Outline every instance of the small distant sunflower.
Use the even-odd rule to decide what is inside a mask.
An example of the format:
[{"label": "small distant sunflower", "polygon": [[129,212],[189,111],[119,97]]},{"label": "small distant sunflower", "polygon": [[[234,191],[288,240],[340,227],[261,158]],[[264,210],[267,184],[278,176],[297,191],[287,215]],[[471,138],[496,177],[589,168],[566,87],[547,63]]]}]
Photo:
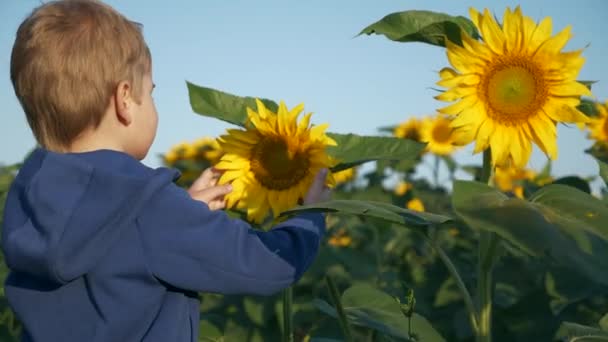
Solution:
[{"label": "small distant sunflower", "polygon": [[590,118],[590,122],[588,124],[588,128],[590,129],[589,138],[596,140],[599,143],[608,144],[608,100],[604,104],[596,103],[597,112],[597,116]]},{"label": "small distant sunflower", "polygon": [[584,62],[581,51],[561,52],[571,36],[570,26],[552,37],[552,21],[549,16],[537,24],[517,7],[513,12],[507,7],[501,26],[486,8],[482,14],[474,9],[470,9],[471,18],[484,40],[479,42],[462,32],[463,47],[447,41],[447,56],[454,69],[444,68],[440,73],[441,80],[437,84],[448,89],[435,98],[442,101],[457,102],[438,111],[457,116],[451,126],[470,132],[470,141],[476,140],[475,153],[491,148],[493,165],[503,165],[512,161],[518,168],[525,167],[531,153],[531,142],[536,143],[551,159],[555,159],[558,151],[556,143],[556,122],[576,123],[588,121],[587,117],[576,108],[580,101],[580,96],[591,95],[590,89],[575,80]]},{"label": "small distant sunflower", "polygon": [[[227,134],[220,137],[219,144],[225,153],[215,168],[225,171],[217,183],[222,184],[232,183],[233,191],[226,196],[227,206],[246,210],[248,219],[261,224],[271,208],[275,217],[284,211],[296,205],[299,199],[304,197],[318,171],[323,168],[330,168],[335,162],[326,152],[327,146],[335,146],[336,142],[325,134],[328,124],[310,126],[311,113],[306,114],[298,123],[298,117],[304,108],[302,104],[290,110],[281,102],[277,114],[267,109],[261,101],[256,100],[257,112],[247,107],[249,123],[245,129],[228,129]],[[328,182],[333,183],[333,178],[330,173]]]},{"label": "small distant sunflower", "polygon": [[421,121],[417,118],[413,117],[405,121],[400,124],[394,129],[393,134],[395,137],[408,139],[416,141],[420,141],[421,135]]},{"label": "small distant sunflower", "polygon": [[530,169],[520,169],[512,165],[505,167],[496,167],[493,177],[493,182],[497,188],[504,192],[513,192],[518,198],[524,198],[522,182],[524,181],[528,181],[532,182],[537,176],[536,172]]},{"label": "small distant sunflower", "polygon": [[202,159],[209,161],[213,165],[217,163],[220,159],[223,154],[217,139],[209,137],[204,137],[195,141],[192,146],[195,151],[196,157]]},{"label": "small distant sunflower", "polygon": [[423,202],[418,198],[414,198],[409,201],[406,204],[407,209],[413,210],[415,211],[424,212],[425,210],[425,208]]},{"label": "small distant sunflower", "polygon": [[354,179],[356,175],[356,171],[355,168],[349,168],[336,172],[332,173],[336,185],[344,184]]},{"label": "small distant sunflower", "polygon": [[413,188],[413,184],[412,184],[408,182],[403,182],[398,183],[394,190],[395,195],[399,196],[403,196],[409,191]]},{"label": "small distant sunflower", "polygon": [[421,132],[421,141],[427,143],[426,149],[430,152],[439,155],[448,155],[454,152],[457,147],[456,137],[451,126],[451,120],[444,116],[441,115],[433,117],[425,118],[422,123]]}]

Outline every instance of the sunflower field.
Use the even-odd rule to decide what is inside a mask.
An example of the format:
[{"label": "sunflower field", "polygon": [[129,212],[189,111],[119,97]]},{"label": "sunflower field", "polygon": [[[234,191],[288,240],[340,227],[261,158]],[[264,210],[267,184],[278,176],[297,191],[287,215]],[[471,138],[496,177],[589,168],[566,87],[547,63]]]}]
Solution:
[{"label": "sunflower field", "polygon": [[[421,10],[392,13],[364,28],[360,34],[388,37],[387,44],[415,42],[433,45],[446,56],[445,67],[437,73],[437,99],[446,105],[432,110],[435,114],[415,117],[390,127],[379,127],[377,136],[333,133],[328,125],[318,124],[302,104],[289,104],[265,98],[242,96],[187,82],[191,108],[207,120],[216,119],[234,125],[221,136],[180,143],[160,156],[165,166],[181,170],[180,186],[189,187],[204,169],[212,167],[222,172],[218,184],[231,184],[234,190],[226,197],[228,214],[249,221],[255,229],[267,230],[284,218],[305,211],[326,212],[327,232],[315,262],[297,283],[272,297],[201,295],[199,341],[480,341],[608,341],[608,198],[605,188],[608,175],[608,103],[592,95],[592,82],[577,79],[584,62],[584,50],[562,51],[572,35],[570,26],[554,33],[551,18],[530,18],[518,8],[505,10],[502,16],[470,8],[468,17]],[[598,160],[600,174],[554,177],[550,160],[557,158],[557,124],[569,124],[591,140],[588,153]],[[327,186],[333,189],[333,199],[327,202],[300,205],[317,171],[328,167]],[[0,295],[0,341],[16,341],[21,327]],[[464,166],[451,155],[471,143],[482,163]],[[19,165],[0,168],[0,200],[2,204]],[[549,158],[546,167],[536,170],[527,167],[534,144]],[[433,172],[429,178],[415,177],[417,168],[430,165]],[[439,181],[439,168],[449,169],[449,181]],[[601,191],[592,191],[591,181],[603,179]],[[469,173],[471,180],[456,179],[457,171]],[[0,275],[3,280],[8,271],[3,266]]]}]

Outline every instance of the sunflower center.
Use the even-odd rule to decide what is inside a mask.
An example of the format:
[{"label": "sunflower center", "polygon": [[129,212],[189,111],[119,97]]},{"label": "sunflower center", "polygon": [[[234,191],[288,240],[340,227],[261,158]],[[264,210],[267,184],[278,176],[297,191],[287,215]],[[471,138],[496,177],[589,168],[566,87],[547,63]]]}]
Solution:
[{"label": "sunflower center", "polygon": [[480,84],[486,96],[486,102],[490,109],[488,112],[491,118],[506,125],[517,125],[521,123],[537,113],[543,106],[548,95],[546,86],[544,82],[542,71],[531,62],[528,57],[511,57],[508,61],[500,60],[490,68],[488,75]]},{"label": "sunflower center", "polygon": [[417,128],[412,128],[408,130],[407,130],[405,135],[404,138],[416,141],[420,141],[420,135]]},{"label": "sunflower center", "polygon": [[434,125],[432,131],[432,136],[433,140],[439,143],[450,143],[451,138],[452,128],[450,127],[448,122],[442,120]]},{"label": "sunflower center", "polygon": [[274,190],[283,190],[288,189],[298,184],[307,175],[310,164],[307,153],[297,152],[290,156],[287,143],[284,140],[272,137],[265,137],[253,147],[250,164],[255,177],[264,187]]}]

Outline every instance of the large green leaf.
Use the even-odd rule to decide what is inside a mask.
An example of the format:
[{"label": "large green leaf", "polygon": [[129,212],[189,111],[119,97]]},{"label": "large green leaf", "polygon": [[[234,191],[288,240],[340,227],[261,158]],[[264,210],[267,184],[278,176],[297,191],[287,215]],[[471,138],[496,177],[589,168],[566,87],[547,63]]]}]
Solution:
[{"label": "large green leaf", "polygon": [[381,34],[394,41],[403,42],[421,42],[439,46],[446,46],[446,38],[455,43],[462,45],[460,34],[462,30],[471,36],[477,39],[479,35],[474,25],[468,18],[460,16],[453,16],[443,13],[421,10],[409,10],[411,11],[398,12],[390,14],[363,29],[359,35],[364,34]]},{"label": "large green leaf", "polygon": [[[329,148],[328,153],[339,160],[339,164],[332,168],[332,171],[338,171],[362,164],[369,161],[380,160],[415,160],[424,148],[423,144],[409,140],[397,138],[370,136],[362,136],[350,134],[327,133],[337,142],[339,146]],[[247,107],[256,109],[255,99],[251,97],[242,97],[210,88],[198,86],[187,82],[191,106],[194,112],[241,126],[245,125],[247,118]],[[261,99],[267,108],[276,111],[278,107],[277,103],[267,99]]]},{"label": "large green leaf", "polygon": [[563,227],[567,227],[572,231],[583,230],[608,240],[608,207],[598,199],[584,192],[569,186],[555,184],[544,187],[530,197],[532,203],[540,204],[539,208],[543,213],[549,222],[554,222]]},{"label": "large green leaf", "polygon": [[476,229],[494,232],[532,256],[543,257],[576,271],[601,284],[608,284],[608,275],[605,271],[608,267],[608,243],[599,237],[605,237],[608,227],[604,223],[607,217],[605,208],[598,207],[599,201],[576,189],[561,185],[548,186],[532,196],[532,202],[509,197],[483,183],[463,181],[454,182],[453,206],[456,212],[468,225]]},{"label": "large green leaf", "polygon": [[368,217],[411,227],[425,227],[435,224],[441,224],[450,221],[450,218],[444,216],[410,210],[393,205],[388,203],[371,201],[349,200],[334,200],[314,204],[301,206],[285,212],[281,215],[290,215],[302,212],[334,212],[351,215],[356,215]]},{"label": "large green leaf", "polygon": [[[243,97],[224,92],[215,89],[200,86],[187,82],[188,89],[191,107],[195,113],[206,116],[222,120],[241,127],[245,125],[247,118],[247,107],[257,110],[257,106],[253,97]],[[274,101],[260,98],[267,108],[276,111],[278,106]]]},{"label": "large green leaf", "polygon": [[333,172],[349,168],[369,161],[380,160],[415,160],[420,154],[424,148],[424,144],[407,139],[389,137],[369,136],[361,136],[353,134],[345,134],[329,133],[328,135],[336,141],[338,146],[328,148],[328,153],[339,160],[340,164],[333,168]]},{"label": "large green leaf", "polygon": [[556,334],[555,338],[563,341],[572,342],[608,342],[608,332],[606,332],[596,328],[569,322],[563,322]]},{"label": "large green leaf", "polygon": [[600,176],[603,180],[605,185],[608,185],[608,164],[598,159],[597,161],[599,166],[599,172]]},{"label": "large green leaf", "polygon": [[[373,329],[385,334],[401,338],[409,339],[408,322],[408,318],[404,316],[399,305],[395,299],[388,294],[375,288],[365,284],[353,286],[345,291],[341,297],[341,301],[348,320],[353,324]],[[417,341],[433,342],[445,340],[424,317],[418,314],[414,313],[411,318],[411,330],[412,334],[417,336]],[[333,317],[337,317],[336,310],[329,304],[322,300],[318,299],[314,302],[320,310]]]}]

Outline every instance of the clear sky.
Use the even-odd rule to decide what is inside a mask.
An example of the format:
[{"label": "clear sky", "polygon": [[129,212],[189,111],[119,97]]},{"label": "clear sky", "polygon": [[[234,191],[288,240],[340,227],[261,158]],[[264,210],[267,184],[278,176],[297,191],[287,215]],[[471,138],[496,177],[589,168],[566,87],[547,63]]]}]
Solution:
[{"label": "clear sky", "polygon": [[[468,16],[468,7],[488,8],[501,19],[506,6],[522,5],[523,13],[537,20],[549,15],[553,18],[554,32],[572,24],[574,37],[566,49],[586,48],[584,55],[587,60],[578,79],[600,81],[592,87],[598,100],[608,99],[608,19],[608,0],[529,0],[521,2],[498,0],[481,1],[419,0],[406,1],[386,0],[327,0],[290,1],[284,0],[126,1],[106,1],[130,19],[144,24],[144,33],[152,53],[156,103],[160,118],[157,137],[145,162],[152,167],[160,165],[158,155],[177,143],[221,134],[229,125],[193,113],[189,105],[185,80],[240,95],[265,97],[285,101],[289,108],[303,102],[316,123],[329,122],[331,131],[376,134],[378,127],[393,125],[410,117],[430,114],[445,104],[433,100],[437,71],[448,64],[444,49],[417,43],[407,44],[392,42],[381,36],[355,36],[366,26],[392,12],[414,9],[423,9]],[[31,0],[0,0],[0,153],[0,163],[18,162],[35,145],[22,111],[14,95],[9,76],[10,54],[16,30],[21,20],[41,1]],[[594,159],[582,152],[592,144],[576,127],[559,126],[558,135],[559,157],[553,165],[554,174],[598,175]],[[455,155],[462,164],[481,163],[481,155],[471,156],[471,148],[466,148]],[[536,149],[528,166],[539,169],[545,164],[546,158]]]}]

